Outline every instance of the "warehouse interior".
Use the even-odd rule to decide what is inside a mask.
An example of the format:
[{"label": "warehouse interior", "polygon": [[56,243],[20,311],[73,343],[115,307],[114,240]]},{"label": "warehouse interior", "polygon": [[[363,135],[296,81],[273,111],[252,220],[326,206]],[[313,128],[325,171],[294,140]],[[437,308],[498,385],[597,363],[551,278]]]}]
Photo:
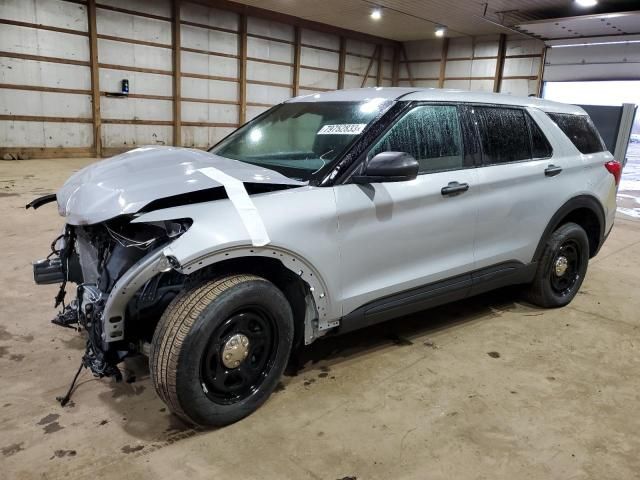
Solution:
[{"label": "warehouse interior", "polygon": [[[3,478],[148,478],[193,477],[330,479],[411,478],[636,478],[640,471],[639,402],[640,288],[640,114],[640,5],[634,0],[370,0],[236,0],[0,0],[0,211],[4,220],[0,244],[5,257],[0,293],[0,468]],[[503,289],[312,344],[294,355],[272,398],[255,414],[229,427],[210,430],[192,427],[170,413],[155,395],[145,356],[125,359],[123,382],[96,378],[84,369],[70,403],[61,408],[55,397],[65,394],[86,344],[80,333],[51,324],[56,287],[34,285],[31,262],[44,254],[64,223],[52,205],[25,211],[24,206],[36,197],[56,192],[70,175],[89,164],[139,147],[172,146],[207,150],[242,125],[292,97],[366,87],[401,87],[463,90],[548,99],[586,107],[613,157],[625,166],[618,189],[616,224],[600,253],[589,262],[589,272],[576,299],[565,308],[545,310],[521,301],[516,288]]]}]

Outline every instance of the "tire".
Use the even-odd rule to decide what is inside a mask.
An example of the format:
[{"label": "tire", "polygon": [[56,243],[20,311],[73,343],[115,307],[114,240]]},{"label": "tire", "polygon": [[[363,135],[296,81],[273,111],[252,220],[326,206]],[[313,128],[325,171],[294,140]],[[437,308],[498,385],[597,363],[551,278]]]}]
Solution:
[{"label": "tire", "polygon": [[548,308],[555,308],[564,306],[570,303],[577,293],[586,275],[589,258],[589,243],[587,235],[581,227],[574,223],[567,223],[560,226],[548,239],[538,264],[535,276],[526,293],[527,300],[535,305]]},{"label": "tire", "polygon": [[253,275],[232,275],[213,281],[209,281],[178,295],[165,310],[154,333],[149,360],[152,380],[156,391],[172,412],[190,423],[202,426],[224,426],[244,418],[260,407],[274,390],[286,366],[290,354],[294,332],[294,325],[291,307],[282,292],[266,279]]}]

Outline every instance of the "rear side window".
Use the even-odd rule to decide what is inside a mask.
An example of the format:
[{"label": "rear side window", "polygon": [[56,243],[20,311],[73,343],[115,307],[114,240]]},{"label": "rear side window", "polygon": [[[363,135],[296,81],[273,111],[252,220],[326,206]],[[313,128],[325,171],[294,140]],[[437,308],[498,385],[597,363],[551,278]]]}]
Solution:
[{"label": "rear side window", "polygon": [[483,151],[483,162],[486,165],[496,164],[531,159],[531,145],[525,112],[521,109],[492,107],[477,107],[473,108],[479,132]]},{"label": "rear side window", "polygon": [[526,116],[531,136],[532,152],[532,157],[535,159],[552,157],[553,152],[552,148],[544,134],[533,119],[527,114]]},{"label": "rear side window", "polygon": [[419,174],[458,169],[463,168],[463,146],[461,130],[456,106],[447,105],[427,105],[415,107],[411,110],[394,125],[375,145],[369,152],[369,158],[386,151],[396,151],[405,152],[411,155],[419,162]]},{"label": "rear side window", "polygon": [[586,115],[561,114],[557,113],[548,113],[549,117],[554,121],[572,142],[579,151],[584,154],[590,154],[604,151],[606,148],[590,118]]}]

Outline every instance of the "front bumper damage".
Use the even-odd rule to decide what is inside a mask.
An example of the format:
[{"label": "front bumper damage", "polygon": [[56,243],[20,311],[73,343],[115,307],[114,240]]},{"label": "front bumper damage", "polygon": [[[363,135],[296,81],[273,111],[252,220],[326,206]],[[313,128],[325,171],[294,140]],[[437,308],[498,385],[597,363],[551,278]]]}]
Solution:
[{"label": "front bumper damage", "polygon": [[[177,265],[173,259],[165,255],[165,249],[161,247],[145,256],[128,270],[116,283],[108,295],[102,315],[103,322],[102,341],[107,343],[124,340],[124,320],[127,306],[135,294],[154,277],[159,274],[171,271],[173,267]],[[148,292],[142,292],[148,296]]]},{"label": "front bumper damage", "polygon": [[[157,225],[135,225],[137,239],[126,237],[107,224],[87,227],[66,225],[64,231],[52,244],[52,253],[45,259],[33,263],[34,280],[38,284],[61,284],[55,300],[56,307],[62,307],[52,322],[58,325],[86,331],[87,336],[86,350],[81,363],[99,377],[122,377],[117,366],[126,356],[142,350],[142,343],[148,342],[161,312],[182,287],[185,278],[173,268],[178,267],[176,259],[167,256],[170,252],[165,248],[169,243],[187,230],[190,225],[189,221],[176,221],[165,227],[165,235],[161,235],[162,229]],[[125,319],[142,319],[129,333],[125,334]],[[75,297],[66,304],[65,299],[70,284],[76,284]],[[120,220],[120,230],[128,227],[128,222]]]}]

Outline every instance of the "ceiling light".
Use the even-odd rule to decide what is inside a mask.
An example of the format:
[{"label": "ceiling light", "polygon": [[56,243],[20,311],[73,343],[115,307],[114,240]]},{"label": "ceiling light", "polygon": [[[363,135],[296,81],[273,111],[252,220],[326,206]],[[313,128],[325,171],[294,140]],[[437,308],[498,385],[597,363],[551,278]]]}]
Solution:
[{"label": "ceiling light", "polygon": [[437,26],[435,29],[435,35],[438,37],[444,37],[446,33],[447,29],[445,26]]},{"label": "ceiling light", "polygon": [[595,6],[598,3],[597,0],[575,0],[575,2],[578,6],[586,8],[587,7],[591,7]]},{"label": "ceiling light", "polygon": [[378,7],[377,7],[372,10],[370,15],[372,19],[376,20],[380,20],[382,16],[382,9]]}]

